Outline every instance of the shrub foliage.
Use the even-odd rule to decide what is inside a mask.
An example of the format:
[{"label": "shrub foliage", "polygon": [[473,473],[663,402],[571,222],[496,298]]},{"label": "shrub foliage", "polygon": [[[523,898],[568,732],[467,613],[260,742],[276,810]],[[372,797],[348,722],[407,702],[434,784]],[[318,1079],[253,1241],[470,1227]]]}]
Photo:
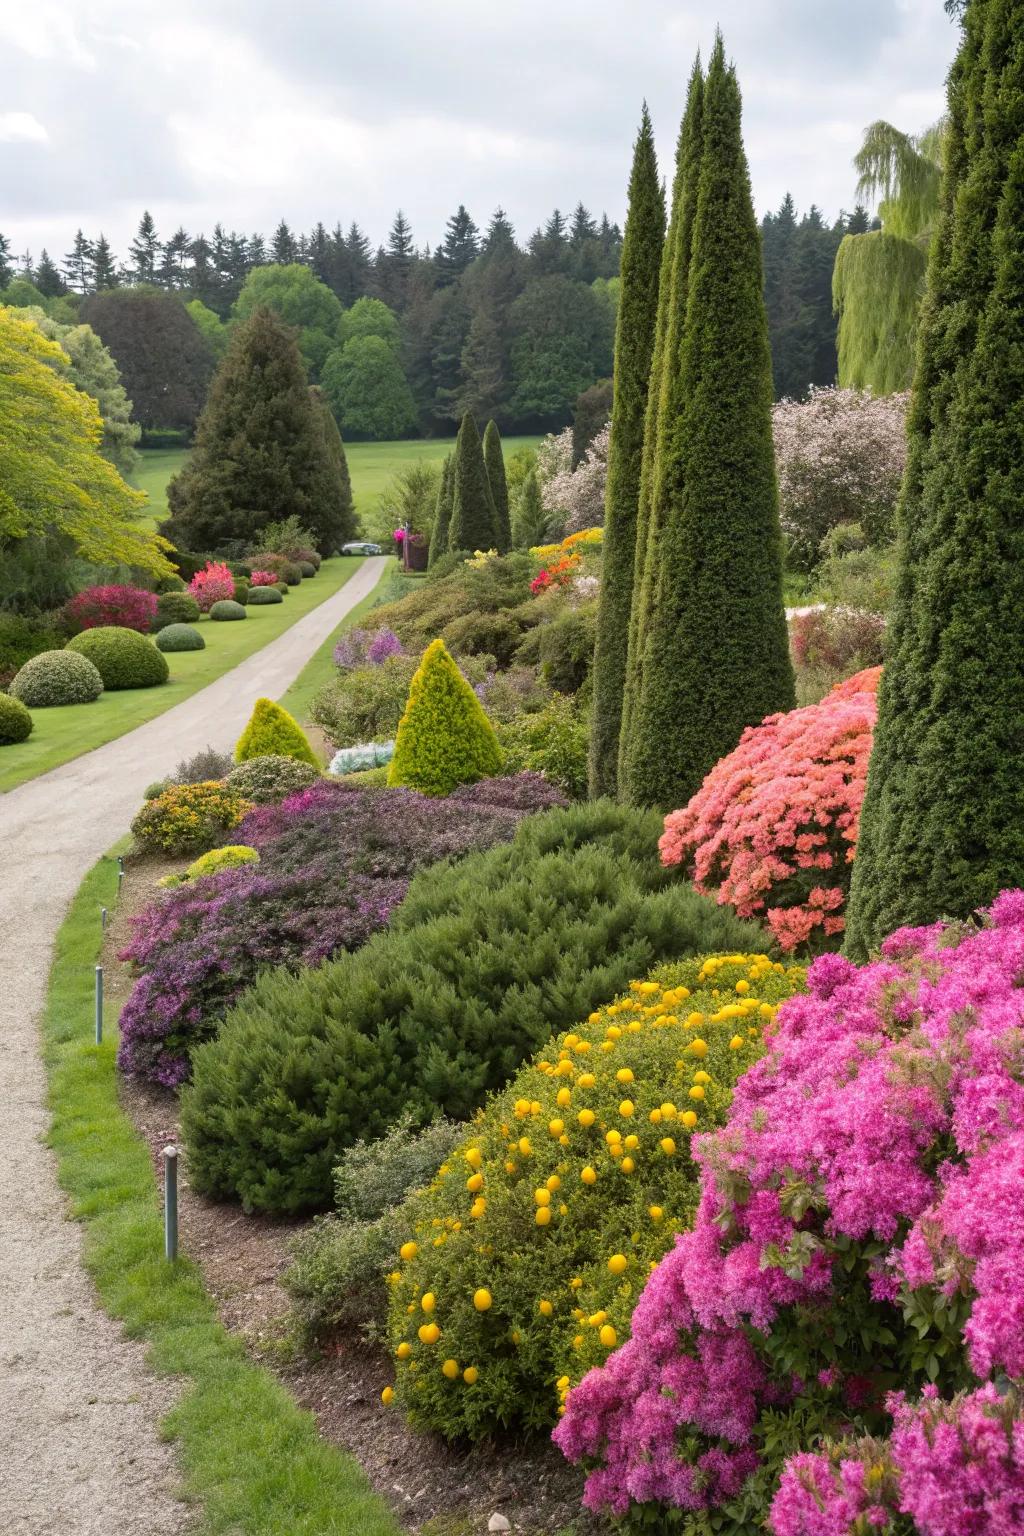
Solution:
[{"label": "shrub foliage", "polygon": [[394,754],[389,765],[388,784],[408,787],[430,795],[446,795],[460,783],[469,783],[501,771],[502,755],[498,740],[470,684],[466,681],[440,638],[429,645],[411,682],[407,706],[398,726]]},{"label": "shrub foliage", "polygon": [[304,732],[291,715],[281,706],[266,697],[256,700],[253,713],[236,746],[234,759],[240,764],[264,756],[287,757],[305,763],[319,771],[321,766]]},{"label": "shrub foliage", "polygon": [[30,708],[48,707],[92,702],[99,698],[104,686],[102,676],[90,659],[71,650],[43,651],[24,663],[10,684],[10,694]]},{"label": "shrub foliage", "polygon": [[0,745],[10,745],[19,743],[27,739],[33,728],[32,718],[28,709],[21,700],[8,694],[0,693]]},{"label": "shrub foliage", "polygon": [[144,852],[178,855],[197,854],[211,847],[239,824],[250,805],[242,796],[218,781],[173,785],[154,799],[147,801],[133,819],[131,829],[137,845]]},{"label": "shrub foliage", "polygon": [[104,688],[110,691],[158,686],[168,680],[169,670],[166,660],[151,640],[132,629],[112,626],[86,630],[69,641],[67,651],[82,655],[92,662],[100,674]]}]

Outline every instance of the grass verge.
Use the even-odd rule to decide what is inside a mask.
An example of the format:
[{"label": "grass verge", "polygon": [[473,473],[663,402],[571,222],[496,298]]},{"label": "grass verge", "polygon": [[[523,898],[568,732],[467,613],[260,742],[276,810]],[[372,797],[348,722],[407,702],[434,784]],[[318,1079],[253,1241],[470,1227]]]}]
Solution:
[{"label": "grass verge", "polygon": [[205,650],[167,654],[171,674],[168,683],[152,688],[106,692],[94,703],[33,710],[33,732],[25,742],[4,747],[0,759],[0,794],[110,741],[161,714],[209,684],[288,630],[294,623],[336,593],[363,564],[362,558],[340,558],[324,561],[317,576],[292,589],[281,604],[248,608],[245,622],[219,623],[203,618],[199,627],[207,643]]},{"label": "grass verge", "polygon": [[122,1323],[128,1335],[146,1342],[155,1371],[184,1378],[184,1394],[162,1427],[178,1449],[186,1498],[198,1508],[200,1536],[398,1536],[398,1527],[354,1460],[319,1439],[312,1416],[300,1410],[282,1386],[266,1371],[250,1362],[242,1345],[222,1327],[196,1267],[183,1258],[170,1265],[164,1260],[160,1199],[148,1150],[118,1105],[115,1074],[116,1024],[110,1008],[102,1047],[92,1039],[94,969],[100,946],[99,908],[116,905],[117,861],[110,853],[88,873],[58,933],[43,1023],[44,1053],[52,1118],[50,1142],[56,1153],[59,1179],[84,1230],[85,1261],[106,1311]]}]

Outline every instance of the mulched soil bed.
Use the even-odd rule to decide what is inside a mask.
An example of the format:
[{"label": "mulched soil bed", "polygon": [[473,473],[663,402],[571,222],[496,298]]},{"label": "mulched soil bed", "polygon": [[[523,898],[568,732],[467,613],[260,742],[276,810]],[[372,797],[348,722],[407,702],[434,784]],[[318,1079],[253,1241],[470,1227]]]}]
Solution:
[{"label": "mulched soil bed", "polygon": [[[411,1429],[398,1410],[385,1408],[379,1395],[392,1376],[387,1356],[377,1347],[362,1340],[313,1362],[294,1352],[287,1328],[288,1299],[278,1280],[288,1262],[289,1240],[304,1222],[243,1213],[237,1206],[213,1203],[189,1190],[187,1164],[182,1161],[179,1202],[182,1251],[199,1265],[225,1326],[243,1337],[253,1356],[279,1376],[300,1404],[314,1413],[321,1435],[356,1456],[376,1490],[388,1500],[406,1529],[427,1536],[471,1536],[487,1531],[491,1515],[501,1513],[523,1536],[598,1536],[611,1528],[581,1511],[582,1478],[546,1440],[493,1442],[459,1450],[440,1439]],[[128,918],[153,899],[157,879],[189,861],[128,861],[119,907],[108,929],[103,951],[107,997],[122,1005],[133,983],[130,971],[116,957],[128,938]],[[178,1140],[177,1098],[150,1086],[121,1080],[121,1103],[150,1147],[158,1175],[162,1148]]]}]

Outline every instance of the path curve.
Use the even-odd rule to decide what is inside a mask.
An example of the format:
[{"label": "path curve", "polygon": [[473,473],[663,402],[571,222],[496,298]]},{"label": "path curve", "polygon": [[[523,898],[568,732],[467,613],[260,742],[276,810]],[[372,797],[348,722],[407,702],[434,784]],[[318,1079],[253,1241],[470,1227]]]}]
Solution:
[{"label": "path curve", "polygon": [[189,1513],[174,1495],[178,1476],[172,1451],[157,1438],[158,1419],[174,1399],[175,1387],[145,1370],[143,1346],[123,1339],[120,1328],[99,1309],[81,1262],[81,1232],[66,1216],[52,1156],[42,1143],[48,1124],[38,1028],[54,938],[73,895],[90,867],[126,830],[147,784],[208,743],[224,750],[235,742],[259,694],[278,698],[340,621],[374,587],[386,561],[368,559],[341,589],[272,642],[200,692],[122,737],[0,796],[0,1527],[6,1536],[175,1536],[187,1528]]}]

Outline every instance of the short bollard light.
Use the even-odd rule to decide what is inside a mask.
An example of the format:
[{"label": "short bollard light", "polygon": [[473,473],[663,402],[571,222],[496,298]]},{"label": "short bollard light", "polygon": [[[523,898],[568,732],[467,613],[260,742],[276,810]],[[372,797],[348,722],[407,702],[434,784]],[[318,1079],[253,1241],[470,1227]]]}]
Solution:
[{"label": "short bollard light", "polygon": [[103,1036],[103,1009],[104,987],[104,973],[102,965],[96,964],[95,969],[95,1045],[101,1045]]},{"label": "short bollard light", "polygon": [[105,906],[101,908],[101,930],[105,931],[107,925],[108,915],[108,910]]},{"label": "short bollard light", "polygon": [[165,1258],[169,1261],[175,1261],[178,1253],[178,1149],[173,1145],[169,1145],[163,1149],[164,1178]]},{"label": "short bollard light", "polygon": [[123,882],[125,873],[123,856],[118,856],[118,895],[120,896],[121,889]]}]

